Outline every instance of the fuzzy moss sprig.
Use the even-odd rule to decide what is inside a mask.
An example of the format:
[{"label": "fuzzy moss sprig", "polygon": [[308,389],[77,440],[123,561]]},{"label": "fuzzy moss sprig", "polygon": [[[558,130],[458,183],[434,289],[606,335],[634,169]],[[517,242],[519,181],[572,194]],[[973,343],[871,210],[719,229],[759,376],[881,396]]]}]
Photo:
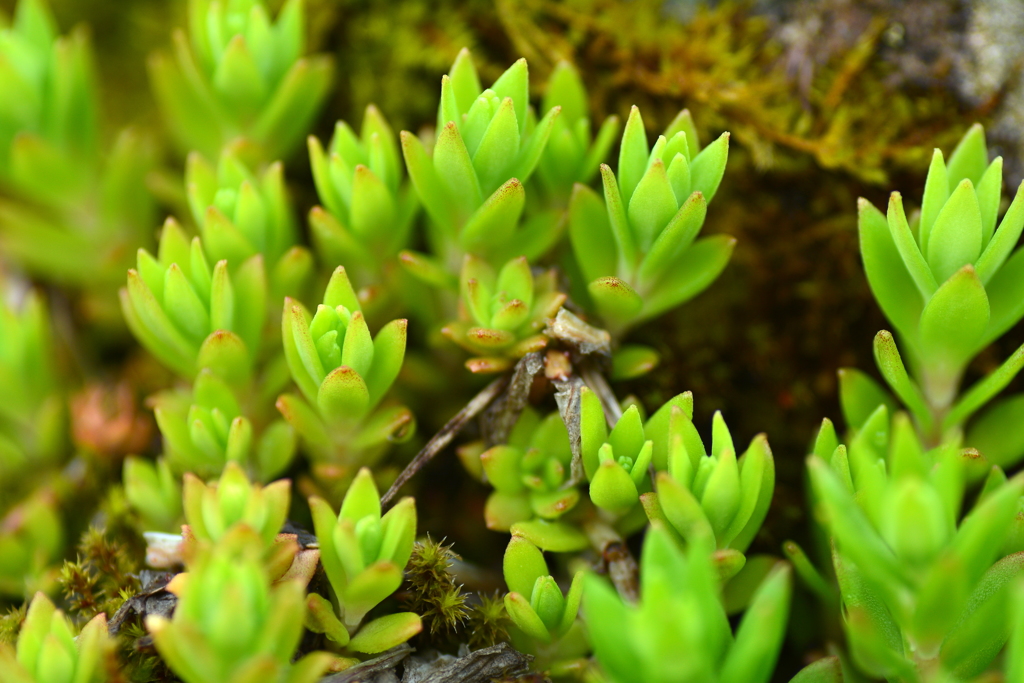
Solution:
[{"label": "fuzzy moss sprig", "polygon": [[423,540],[416,542],[406,570],[407,597],[405,601],[409,611],[419,614],[431,636],[452,634],[467,622],[470,612],[466,605],[467,595],[462,592],[462,586],[456,583],[451,572],[452,563],[460,558],[452,549],[452,545],[445,545],[443,541],[435,541],[428,536]]},{"label": "fuzzy moss sprig", "polygon": [[111,618],[123,601],[123,592],[138,588],[138,581],[135,575],[140,565],[132,553],[134,549],[107,534],[105,530],[91,525],[82,535],[77,548],[77,556],[75,562],[65,561],[58,580],[71,616],[88,620],[102,613]]},{"label": "fuzzy moss sprig", "polygon": [[465,630],[468,646],[473,650],[491,646],[501,642],[506,642],[509,637],[508,630],[509,618],[504,603],[504,598],[500,594],[496,593],[492,595],[477,594],[478,600],[470,604]]}]

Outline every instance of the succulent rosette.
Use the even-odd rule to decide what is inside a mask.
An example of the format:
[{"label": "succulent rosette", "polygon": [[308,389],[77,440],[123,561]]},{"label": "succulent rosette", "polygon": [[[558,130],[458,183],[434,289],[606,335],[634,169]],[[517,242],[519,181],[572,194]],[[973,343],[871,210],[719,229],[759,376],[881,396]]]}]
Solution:
[{"label": "succulent rosette", "polygon": [[249,156],[264,160],[286,157],[299,143],[326,98],[332,75],[331,61],[325,56],[305,56],[305,14],[302,0],[287,0],[273,23],[262,0],[237,0],[225,3],[214,0],[188,0],[188,31],[174,31],[172,55],[157,53],[150,61],[150,72],[156,97],[170,130],[183,150],[196,150],[209,158],[215,158],[229,145],[243,148]]},{"label": "succulent rosette", "polygon": [[404,130],[400,137],[410,179],[431,222],[430,242],[436,257],[410,254],[407,260],[434,264],[442,270],[457,268],[462,255],[469,252],[499,263],[521,254],[532,260],[550,250],[561,234],[561,216],[556,212],[542,212],[520,225],[526,203],[524,184],[536,168],[560,109],[555,107],[534,124],[529,108],[529,79],[526,61],[522,59],[511,66],[488,88],[483,90],[468,50],[462,50],[442,82],[436,142],[430,155],[419,138]]},{"label": "succulent rosette", "polygon": [[554,521],[574,508],[580,497],[580,490],[575,486],[570,486],[572,454],[567,431],[560,415],[556,412],[542,419],[530,409],[520,416],[506,443],[492,447],[479,455],[486,481],[494,488],[487,501],[484,514],[488,529],[507,531],[518,522],[537,517]]},{"label": "succulent rosette", "polygon": [[139,341],[163,363],[182,376],[193,378],[203,367],[214,367],[223,373],[234,377],[247,375],[260,346],[260,340],[266,309],[267,285],[262,254],[256,254],[238,266],[232,274],[225,260],[218,261],[211,269],[201,241],[198,237],[189,240],[179,225],[171,218],[164,225],[157,258],[144,249],[139,249],[137,268],[129,270],[127,287],[121,290],[121,306],[128,326]]},{"label": "succulent rosette", "polygon": [[576,260],[586,282],[593,307],[613,333],[621,333],[632,325],[662,313],[695,296],[717,278],[729,260],[735,240],[723,234],[697,239],[705,219],[707,208],[716,193],[723,176],[728,155],[729,133],[725,133],[702,150],[688,111],[683,110],[650,148],[639,109],[633,107],[624,129],[616,173],[607,164],[601,167],[605,201],[584,185],[576,185],[569,207],[569,232]]},{"label": "succulent rosette", "polygon": [[320,540],[322,564],[338,603],[338,613],[322,596],[310,595],[309,607],[315,630],[325,633],[339,645],[355,652],[377,653],[398,645],[420,632],[423,623],[418,615],[408,612],[399,612],[383,616],[364,624],[367,613],[399,588],[402,582],[403,572],[411,556],[416,533],[416,512],[413,498],[404,498],[386,513],[381,515],[380,497],[369,469],[362,468],[348,489],[337,516],[326,501],[315,497],[310,500],[316,534]]},{"label": "succulent rosette", "polygon": [[497,272],[486,262],[471,255],[466,255],[460,279],[461,303],[467,318],[447,324],[441,331],[444,335],[478,356],[467,361],[467,366],[474,372],[497,372],[510,368],[516,359],[530,352],[543,349],[549,340],[542,332],[550,319],[554,318],[567,296],[558,291],[554,271],[548,271],[535,275],[525,257],[510,260]]}]

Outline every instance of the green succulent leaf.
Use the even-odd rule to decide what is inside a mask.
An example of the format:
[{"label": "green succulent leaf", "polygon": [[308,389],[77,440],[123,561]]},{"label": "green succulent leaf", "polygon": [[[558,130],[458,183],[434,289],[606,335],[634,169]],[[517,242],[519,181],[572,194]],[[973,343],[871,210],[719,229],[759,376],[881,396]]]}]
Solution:
[{"label": "green succulent leaf", "polygon": [[926,362],[937,364],[947,372],[958,372],[977,350],[989,321],[989,301],[984,288],[971,265],[965,265],[943,283],[921,313],[919,337],[920,351]]},{"label": "green succulent leaf", "polygon": [[966,264],[973,264],[981,254],[983,231],[981,211],[974,187],[969,180],[964,180],[954,190],[937,217],[931,231],[926,254],[928,263],[937,282],[944,282]]},{"label": "green succulent leaf", "polygon": [[407,641],[422,631],[422,622],[420,616],[410,612],[400,612],[380,617],[365,625],[353,636],[348,645],[349,649],[359,653],[374,654],[388,650]]},{"label": "green succulent leaf", "polygon": [[886,316],[900,333],[911,337],[916,333],[920,316],[925,303],[893,240],[886,217],[869,202],[863,198],[858,201],[858,228],[861,253],[867,278],[873,295]]}]

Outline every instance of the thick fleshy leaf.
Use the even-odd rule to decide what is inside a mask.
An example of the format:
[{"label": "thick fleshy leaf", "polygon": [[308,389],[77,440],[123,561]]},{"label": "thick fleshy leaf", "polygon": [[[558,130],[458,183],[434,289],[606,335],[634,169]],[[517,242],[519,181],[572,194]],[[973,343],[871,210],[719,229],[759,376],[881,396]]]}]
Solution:
[{"label": "thick fleshy leaf", "polygon": [[840,402],[844,418],[849,428],[858,429],[880,405],[885,405],[891,413],[896,411],[896,405],[890,394],[870,376],[854,368],[843,368],[838,371],[839,383]]},{"label": "thick fleshy leaf", "polygon": [[714,532],[699,502],[688,489],[666,473],[660,471],[657,476],[657,494],[645,494],[645,507],[649,512],[658,508],[653,507],[654,502],[649,496],[657,495],[657,505],[670,523],[673,529],[685,539],[704,538],[714,538]]},{"label": "thick fleshy leaf", "polygon": [[461,48],[449,72],[453,91],[460,111],[467,111],[482,90],[470,51],[466,48]]},{"label": "thick fleshy leaf", "polygon": [[165,276],[163,306],[168,316],[177,329],[183,332],[198,346],[210,331],[210,316],[205,304],[201,300],[177,263],[170,265]]},{"label": "thick fleshy leaf", "polygon": [[858,225],[860,250],[871,291],[882,310],[898,331],[905,335],[913,335],[916,331],[924,302],[895,245],[885,216],[868,201],[862,198],[858,202]]},{"label": "thick fleshy leaf", "polygon": [[587,94],[578,72],[572,64],[562,59],[552,70],[542,102],[542,109],[546,111],[556,106],[561,106],[563,119],[570,125],[574,125],[575,121],[588,117]]},{"label": "thick fleshy leaf", "polygon": [[489,530],[508,532],[513,525],[532,519],[534,515],[529,496],[526,492],[516,493],[504,493],[500,491],[494,491],[489,495],[485,504],[484,515],[485,525]]},{"label": "thick fleshy leaf", "polygon": [[833,550],[833,560],[844,607],[848,611],[846,630],[851,642],[851,650],[857,664],[876,676],[884,676],[910,667],[903,658],[903,645],[900,628],[877,590],[877,585],[866,579],[857,565]]},{"label": "thick fleshy leaf", "polygon": [[617,269],[617,256],[615,239],[612,234],[605,207],[599,196],[590,188],[578,183],[574,186],[569,205],[569,233],[575,256],[585,279],[590,282],[600,277],[614,274]]},{"label": "thick fleshy leaf", "polygon": [[1024,346],[1021,346],[998,368],[974,385],[966,392],[960,398],[943,420],[943,428],[947,429],[960,424],[965,421],[975,412],[1010,383],[1024,366]]},{"label": "thick fleshy leaf", "polygon": [[752,683],[764,683],[770,679],[785,634],[791,591],[791,570],[783,563],[770,574],[754,596],[748,609],[745,613],[736,634],[736,638],[722,666],[720,676],[722,681],[746,681]]},{"label": "thick fleshy leaf", "polygon": [[512,239],[525,205],[525,192],[522,184],[516,177],[508,180],[494,191],[482,205],[468,219],[459,236],[459,242],[463,249],[478,254],[487,255],[505,246]]},{"label": "thick fleshy leaf", "polygon": [[399,262],[412,276],[421,281],[440,289],[456,290],[458,286],[458,280],[444,268],[440,261],[420,253],[406,250],[399,253],[398,258]]},{"label": "thick fleshy leaf", "polygon": [[583,611],[586,624],[598,659],[603,669],[618,680],[631,680],[631,675],[636,673],[636,662],[639,655],[631,641],[622,639],[623,625],[630,623],[630,611],[606,580],[593,574],[587,574],[584,579]]},{"label": "thick fleshy leaf", "polygon": [[401,131],[400,137],[404,157],[409,176],[420,199],[427,212],[443,233],[452,237],[456,224],[456,216],[448,200],[446,187],[421,141],[409,131]]},{"label": "thick fleshy leaf", "polygon": [[389,560],[398,567],[403,569],[407,566],[412,553],[417,527],[417,518],[415,506],[415,500],[411,497],[403,497],[397,504],[385,513],[381,520],[382,536],[379,553],[380,560]]},{"label": "thick fleshy leaf", "polygon": [[401,319],[392,321],[383,327],[377,334],[373,341],[373,364],[364,377],[369,393],[370,407],[376,405],[392,385],[400,372],[405,356],[408,321]]},{"label": "thick fleshy leaf", "polygon": [[909,377],[892,334],[886,330],[882,330],[875,335],[873,347],[876,364],[889,386],[911,411],[922,426],[925,431],[929,431],[931,427],[932,417],[923,395],[917,384]]},{"label": "thick fleshy leaf", "polygon": [[629,224],[626,212],[627,204],[621,194],[615,175],[607,164],[601,164],[601,172],[607,213],[609,222],[618,252],[618,265],[620,269],[624,268],[632,270],[636,260],[637,246]]},{"label": "thick fleshy leaf", "polygon": [[647,169],[649,151],[645,129],[639,108],[634,105],[631,110],[623,133],[618,162],[617,174],[623,202],[628,206],[634,191]]},{"label": "thick fleshy leaf", "polygon": [[[350,630],[360,622],[367,612],[379,604],[400,587],[402,579],[402,569],[391,562],[385,560],[373,563],[357,574],[350,576],[344,594],[338,597],[344,608],[344,622]],[[344,555],[341,560],[346,561]]]},{"label": "thick fleshy leaf", "polygon": [[748,537],[752,540],[763,521],[772,497],[775,473],[773,457],[765,434],[756,437],[740,460],[740,499],[736,513],[729,526],[721,536],[722,544],[745,551]]},{"label": "thick fleshy leaf", "polygon": [[522,471],[519,463],[523,457],[523,451],[516,447],[505,445],[498,445],[489,449],[480,455],[483,471],[486,475],[488,483],[500,492],[508,494],[518,494],[525,492],[525,487],[522,481]]},{"label": "thick fleshy leaf", "polygon": [[146,342],[150,352],[157,356],[161,361],[182,374],[190,377],[195,371],[195,358],[198,352],[198,344],[191,341],[174,326],[160,304],[135,270],[128,270],[127,292],[121,296],[122,306],[126,319],[136,335],[141,341]]},{"label": "thick fleshy leaf", "polygon": [[690,161],[700,153],[700,145],[698,133],[691,114],[689,110],[684,108],[676,116],[665,130],[665,137],[671,140],[679,133],[683,133],[687,142],[687,146],[683,151],[688,161]]},{"label": "thick fleshy leaf", "polygon": [[965,265],[974,263],[981,253],[982,243],[982,216],[975,189],[970,181],[964,180],[954,190],[937,217],[931,231],[926,254],[928,263],[937,282],[944,282]]},{"label": "thick fleshy leaf", "polygon": [[[943,372],[957,372],[976,352],[989,321],[989,301],[984,288],[977,276],[972,265],[966,265],[944,282],[922,311],[919,334],[919,340],[921,356],[925,363],[941,366]],[[939,232],[935,232],[935,240],[939,241]]]},{"label": "thick fleshy leaf", "polygon": [[348,645],[349,649],[359,653],[373,654],[386,651],[408,640],[422,631],[422,622],[420,616],[410,612],[400,612],[380,617],[363,626],[350,641]]},{"label": "thick fleshy leaf", "polygon": [[987,244],[976,264],[977,273],[982,282],[987,285],[1001,268],[1015,247],[1024,228],[1024,181],[1018,187],[1015,196],[992,238]]},{"label": "thick fleshy leaf", "polygon": [[972,184],[977,185],[989,164],[983,126],[975,122],[960,141],[951,155],[947,165],[948,173],[949,190],[951,194],[964,179],[970,180]]},{"label": "thick fleshy leaf", "polygon": [[983,247],[988,244],[994,233],[1002,192],[1002,174],[1003,162],[1002,157],[997,157],[989,166],[977,184],[976,191],[982,218],[982,243]]},{"label": "thick fleshy leaf", "polygon": [[716,538],[725,538],[727,529],[736,515],[740,500],[740,479],[737,461],[733,448],[726,448],[716,456],[716,462],[701,495],[701,505],[715,532]]},{"label": "thick fleshy leaf", "polygon": [[301,398],[292,394],[283,394],[277,400],[276,407],[285,419],[308,444],[319,452],[324,452],[330,448],[330,439],[322,418]]},{"label": "thick fleshy leaf", "polygon": [[506,611],[515,625],[530,637],[542,643],[549,643],[552,639],[552,635],[548,630],[543,621],[524,596],[517,592],[511,592],[504,597]]},{"label": "thick fleshy leaf", "polygon": [[983,500],[965,517],[949,547],[950,554],[964,565],[968,585],[972,585],[979,579],[995,560],[1019,507],[1019,497],[1024,486],[1024,481],[1015,477]]},{"label": "thick fleshy leaf", "polygon": [[918,228],[920,251],[927,254],[928,243],[932,227],[942,208],[949,196],[950,191],[946,168],[942,153],[939,149],[934,149],[926,180],[922,202],[921,214]]},{"label": "thick fleshy leaf", "polygon": [[887,216],[887,221],[894,244],[899,252],[904,264],[922,295],[926,300],[933,295],[938,286],[934,276],[912,233],[905,214],[900,193],[894,192],[890,197]]},{"label": "thick fleshy leaf", "polygon": [[528,181],[536,168],[546,148],[556,121],[560,115],[561,109],[556,107],[546,113],[533,129],[529,137],[525,139],[512,169],[512,175],[524,182]]},{"label": "thick fleshy leaf", "polygon": [[822,501],[827,512],[829,528],[850,558],[862,569],[873,582],[882,582],[894,591],[905,584],[902,567],[892,551],[879,536],[836,474],[821,459],[811,456],[808,460],[808,467],[817,497]]},{"label": "thick fleshy leaf", "polygon": [[359,310],[352,313],[345,334],[344,341],[342,347],[341,363],[349,367],[361,377],[365,377],[374,362],[374,345],[364,316]]},{"label": "thick fleshy leaf", "polygon": [[580,425],[582,458],[586,476],[591,479],[598,468],[598,449],[608,440],[608,428],[606,419],[600,399],[595,392],[588,387],[583,387],[581,391],[581,421]]},{"label": "thick fleshy leaf", "polygon": [[490,88],[500,99],[511,98],[515,105],[515,115],[519,122],[519,133],[524,134],[526,124],[529,93],[529,79],[527,62],[525,58],[520,58],[503,73],[493,84]]},{"label": "thick fleshy leaf", "polygon": [[531,596],[537,579],[548,575],[548,569],[542,553],[533,542],[522,536],[514,534],[506,548],[503,560],[503,572],[506,584],[511,592],[517,592],[525,596]]},{"label": "thick fleshy leaf", "polygon": [[691,182],[691,190],[701,192],[708,204],[712,201],[723,178],[728,156],[730,133],[725,132],[693,158],[690,164]]},{"label": "thick fleshy leaf", "polygon": [[258,354],[261,347],[264,320],[266,313],[268,288],[266,271],[262,254],[256,254],[242,263],[232,277],[232,283],[235,299],[232,331],[239,335],[254,356]]},{"label": "thick fleshy leaf", "polygon": [[541,549],[553,552],[575,552],[590,546],[589,539],[577,526],[563,522],[551,522],[544,520],[529,520],[514,524],[510,530],[513,535],[519,535],[524,537]]},{"label": "thick fleshy leaf", "polygon": [[326,374],[309,331],[311,317],[301,304],[286,297],[282,321],[283,345],[286,359],[293,378],[309,401],[315,402],[318,394],[320,385]]},{"label": "thick fleshy leaf", "polygon": [[519,128],[516,118],[515,108],[511,98],[505,98],[490,122],[473,155],[473,164],[480,182],[481,188],[484,193],[490,192],[508,179],[507,174],[519,151],[520,145]]},{"label": "thick fleshy leaf", "polygon": [[1017,553],[999,560],[989,569],[974,589],[958,622],[944,640],[940,655],[944,665],[964,680],[968,680],[982,673],[995,657],[1009,636],[1012,619],[1006,606],[1010,601],[1013,584],[1024,572],[1024,554]]},{"label": "thick fleshy leaf", "polygon": [[628,510],[639,501],[639,496],[636,485],[623,467],[613,460],[606,460],[600,464],[591,481],[590,488],[590,497],[594,504],[601,508],[620,514]]},{"label": "thick fleshy leaf", "polygon": [[988,327],[979,346],[984,346],[997,338],[1012,327],[1024,317],[1024,249],[1019,249],[1003,265],[986,287],[991,313]]},{"label": "thick fleshy leaf", "polygon": [[374,172],[364,165],[357,165],[354,170],[349,229],[364,240],[380,240],[383,232],[393,230],[397,221],[397,207],[394,196],[385,184]]},{"label": "thick fleshy leaf", "polygon": [[639,345],[624,345],[614,352],[611,373],[612,379],[619,380],[635,379],[645,375],[658,366],[661,358],[659,353],[650,347]]},{"label": "thick fleshy leaf", "polygon": [[363,419],[369,407],[369,392],[363,379],[354,369],[343,365],[331,371],[320,385],[317,397],[317,404],[322,416],[329,422],[349,423]]},{"label": "thick fleshy leaf", "polygon": [[703,225],[706,216],[707,204],[702,194],[694,191],[686,200],[657,237],[643,261],[638,271],[638,277],[643,286],[661,279],[673,262],[678,259],[680,254],[692,244]]},{"label": "thick fleshy leaf", "polygon": [[596,279],[588,285],[588,290],[598,310],[609,325],[621,326],[634,319],[643,306],[643,302],[639,294],[626,282],[614,276],[609,276]]},{"label": "thick fleshy leaf", "polygon": [[666,275],[644,293],[644,307],[641,317],[647,319],[657,315],[684,302],[697,295],[711,284],[725,268],[729,261],[736,242],[735,238],[725,235],[714,235],[696,241],[692,246],[685,250],[668,270]]},{"label": "thick fleshy leaf", "polygon": [[456,207],[457,214],[463,222],[481,205],[483,198],[479,181],[468,151],[457,128],[454,123],[447,123],[440,133],[433,154],[433,165],[438,177],[446,189],[449,202]]},{"label": "thick fleshy leaf", "polygon": [[668,181],[664,164],[660,159],[655,159],[637,185],[629,201],[627,213],[632,233],[641,252],[647,253],[655,241],[666,227],[679,208],[675,195]]}]

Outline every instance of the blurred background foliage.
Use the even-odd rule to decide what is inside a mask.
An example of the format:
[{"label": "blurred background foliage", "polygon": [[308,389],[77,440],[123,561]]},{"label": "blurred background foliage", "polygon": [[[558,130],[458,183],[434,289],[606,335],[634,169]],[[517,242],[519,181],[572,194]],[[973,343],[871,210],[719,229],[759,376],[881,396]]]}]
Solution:
[{"label": "blurred background foliage", "polygon": [[[1021,29],[1015,0],[771,0],[707,3],[684,0],[468,0],[308,0],[310,51],[332,53],[337,63],[331,99],[311,132],[326,141],[336,120],[359,121],[367,104],[375,103],[397,129],[416,130],[435,121],[437,84],[461,47],[470,47],[485,83],[520,56],[527,57],[538,92],[559,59],[571,60],[583,74],[596,121],[615,113],[624,121],[632,104],[640,105],[649,131],[661,131],[682,107],[690,108],[704,141],[731,130],[731,161],[706,233],[727,233],[739,239],[734,258],[719,281],[688,305],[637,330],[632,339],[656,347],[664,363],[650,375],[626,386],[651,407],[686,389],[697,395],[695,424],[710,425],[713,412],[721,409],[740,442],[767,430],[776,456],[779,492],[764,529],[752,549],[775,553],[783,539],[802,535],[803,456],[822,415],[839,416],[836,367],[872,367],[870,338],[886,324],[871,298],[858,258],[855,203],[859,195],[884,206],[889,188],[906,192],[921,187],[933,147],[950,149],[973,121],[985,123],[994,153],[1005,157],[1010,188],[1024,176],[1024,121]],[[167,375],[133,345],[112,299],[105,305],[81,292],[50,297],[61,335],[80,328],[70,320],[99,317],[112,323],[92,345],[68,336],[58,345],[78,376],[130,381],[130,389],[83,388],[72,410],[76,442],[100,453],[138,452],[140,443],[159,448],[141,400],[167,383]],[[183,26],[185,3],[168,0],[51,0],[61,31],[85,23],[97,54],[104,139],[131,125],[166,142],[147,77],[146,58],[169,44],[169,26]],[[479,521],[486,489],[464,476],[449,476],[458,463],[451,456],[426,469],[417,492],[422,530],[447,536],[467,559],[499,557],[506,537],[483,531]],[[164,142],[161,165],[147,179],[165,214],[187,215],[181,178],[184,161]],[[412,452],[460,407],[461,390],[428,405],[404,396],[420,421],[419,437],[405,447]],[[300,216],[317,202],[308,161],[302,149],[285,162],[289,189]],[[1019,330],[979,357],[969,372],[980,377],[1024,341]],[[11,16],[14,0],[0,0],[0,10]],[[813,624],[795,616],[791,624]]]}]

